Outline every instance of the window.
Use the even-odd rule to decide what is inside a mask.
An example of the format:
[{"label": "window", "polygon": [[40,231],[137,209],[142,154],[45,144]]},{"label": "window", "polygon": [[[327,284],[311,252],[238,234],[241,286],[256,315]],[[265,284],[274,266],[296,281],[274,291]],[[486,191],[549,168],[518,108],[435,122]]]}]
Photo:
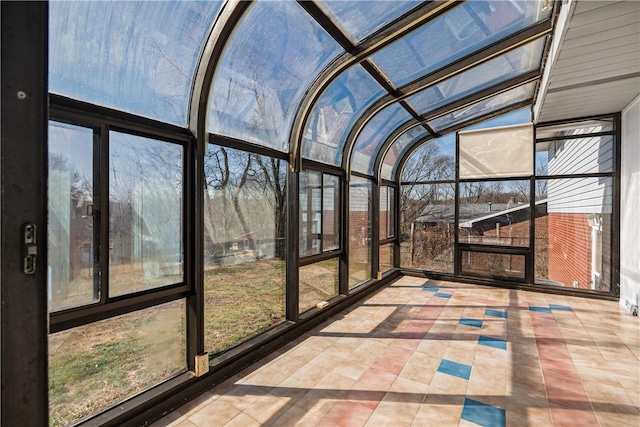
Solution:
[{"label": "window", "polygon": [[383,273],[392,269],[393,269],[394,265],[393,248],[393,244],[385,244],[380,246],[379,257],[379,270]]},{"label": "window", "polygon": [[[181,283],[183,279],[184,239],[183,228],[184,206],[183,199],[184,147],[179,144],[112,130],[105,135],[91,128],[50,121],[48,201],[49,233],[48,277],[49,311],[54,312],[95,303],[108,304],[111,298]],[[108,145],[108,160],[101,165],[99,154],[104,145]],[[108,180],[108,187],[101,185],[102,180]],[[101,189],[106,188],[108,194],[101,194]],[[109,274],[101,273],[104,267]],[[104,235],[105,225],[109,232]]]},{"label": "window", "polygon": [[112,131],[109,136],[109,296],[116,296],[182,282],[183,272],[183,236],[182,229],[183,213],[182,184],[183,148],[179,145],[133,135]]},{"label": "window", "polygon": [[461,251],[461,274],[473,276],[484,277],[508,279],[525,279],[525,268],[526,260],[525,255],[514,254],[466,251]]},{"label": "window", "polygon": [[332,251],[340,249],[340,180],[338,176],[307,169],[300,172],[299,187],[300,219],[300,256],[303,257]]},{"label": "window", "polygon": [[394,196],[396,188],[388,186],[381,186],[380,189],[379,223],[380,231],[379,237],[381,241],[386,240],[395,236],[395,200]]},{"label": "window", "polygon": [[315,263],[302,266],[299,269],[299,312],[301,313],[315,307],[320,301],[327,301],[338,294],[339,274],[339,262],[338,258],[333,258]]},{"label": "window", "polygon": [[352,176],[349,186],[349,289],[355,287],[371,278],[372,249],[371,245],[372,235],[372,212],[371,207],[372,185],[371,181],[357,176]]},{"label": "window", "polygon": [[529,243],[530,217],[529,191],[530,185],[529,180],[503,181],[465,181],[459,183],[459,210],[458,237],[460,243],[528,247]]},{"label": "window", "polygon": [[49,124],[48,159],[48,309],[50,316],[49,357],[50,425],[65,425],[109,407],[172,377],[186,369],[185,281],[184,276],[184,207],[185,141],[174,141],[112,129],[109,123],[97,123],[92,127],[52,120]]},{"label": "window", "polygon": [[454,274],[454,234],[455,212],[455,187],[453,183],[443,183],[441,184],[406,184],[401,187],[401,208],[400,215],[402,219],[400,233],[401,267],[418,268],[436,272]]},{"label": "window", "polygon": [[94,195],[93,146],[94,133],[92,129],[51,121],[49,129],[48,212],[48,277],[49,311],[56,311],[96,302],[100,299],[100,287],[94,255],[96,232],[99,228],[97,217],[93,215]]},{"label": "window", "polygon": [[613,236],[614,230],[615,158],[616,144],[614,119],[605,117],[538,127],[536,133],[536,180],[535,187],[536,205],[535,228],[535,284],[551,286],[559,286],[607,292],[611,292],[613,277]]},{"label": "window", "polygon": [[168,303],[55,333],[49,336],[49,380],[50,426],[66,425],[78,419],[114,405],[175,375],[186,370],[186,358],[184,342],[186,336],[184,299]]},{"label": "window", "polygon": [[205,350],[210,353],[220,352],[238,344],[284,321],[285,317],[286,222],[285,203],[286,190],[285,183],[287,163],[283,160],[210,144],[205,156],[204,221],[204,252]]},{"label": "window", "polygon": [[536,204],[535,243],[535,271],[536,283],[540,284],[606,291],[611,290],[612,256],[611,243],[614,181],[611,177],[593,178],[576,176],[572,178],[536,180],[540,199]]}]

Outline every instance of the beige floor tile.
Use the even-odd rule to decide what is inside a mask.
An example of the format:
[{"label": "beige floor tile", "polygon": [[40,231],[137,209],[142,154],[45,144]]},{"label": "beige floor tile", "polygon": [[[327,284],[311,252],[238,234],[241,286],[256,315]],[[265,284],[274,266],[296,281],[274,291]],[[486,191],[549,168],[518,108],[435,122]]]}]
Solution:
[{"label": "beige floor tile", "polygon": [[264,424],[244,413],[240,413],[223,426],[226,427],[258,427]]},{"label": "beige floor tile", "polygon": [[[619,311],[616,302],[602,301],[475,286],[465,284],[405,277],[361,304],[333,318],[157,422],[153,427],[236,426],[269,425],[279,426],[316,426],[338,421],[337,414],[358,407],[360,411],[353,419],[366,426],[472,426],[460,417],[465,397],[505,408],[507,426],[545,427],[553,425],[547,395],[562,389],[553,387],[542,371],[550,367],[580,378],[571,382],[584,388],[601,426],[638,427],[640,399],[640,337],[637,320]],[[436,372],[443,358],[473,366],[468,380]],[[545,305],[550,303],[573,306],[573,313],[559,312],[550,317],[531,314],[528,305]],[[508,351],[477,345],[479,335],[508,338]],[[539,348],[551,346],[567,360],[539,359]],[[427,283],[453,295],[451,299],[438,298],[420,288]],[[460,316],[484,320],[482,329],[459,324]],[[486,308],[508,311],[507,319],[485,316]],[[415,337],[429,330],[422,340]]]},{"label": "beige floor tile", "polygon": [[434,376],[429,388],[429,395],[436,394],[465,396],[466,392],[468,381],[457,377],[439,372],[437,372]]},{"label": "beige floor tile", "polygon": [[402,427],[411,426],[420,408],[420,403],[407,402],[403,401],[399,401],[394,397],[387,398],[389,394],[387,394],[372,413],[365,426],[369,427],[376,426]]},{"label": "beige floor tile", "polygon": [[356,361],[343,361],[334,367],[331,372],[333,372],[344,376],[353,379],[354,381],[359,379],[362,375],[369,367]]},{"label": "beige floor tile", "polygon": [[[288,355],[283,355],[265,365],[265,367],[281,373],[288,376],[291,375],[300,368],[304,366],[308,361],[302,360],[287,354]],[[320,350],[313,350],[318,353],[319,355]]]},{"label": "beige floor tile", "polygon": [[[279,385],[283,381],[289,377],[289,376],[281,372],[275,370],[269,367],[262,367],[261,369],[249,377],[238,382],[238,384],[246,385],[250,385],[264,387],[271,387]],[[303,365],[301,368],[305,367]]]},{"label": "beige floor tile", "polygon": [[[204,393],[179,408],[177,412],[187,417],[195,413],[218,398],[218,396],[210,392],[204,392]],[[225,383],[217,388],[217,389],[226,391],[233,386],[233,382],[228,382],[230,383]]]},{"label": "beige floor tile", "polygon": [[218,400],[227,403],[240,410],[244,410],[262,396],[266,394],[272,387],[260,387],[244,384],[240,384],[231,389],[224,395],[219,397]]},{"label": "beige floor tile", "polygon": [[412,355],[412,356],[407,362],[398,376],[428,385],[429,383],[430,385],[443,357],[439,357],[417,352]]},{"label": "beige floor tile", "polygon": [[314,389],[325,390],[334,394],[341,397],[348,391],[351,389],[356,381],[352,378],[342,375],[332,371],[319,381],[314,387]]},{"label": "beige floor tile", "polygon": [[213,427],[222,426],[238,415],[241,411],[229,404],[218,399],[199,410],[199,411],[188,417],[188,420],[198,427]]},{"label": "beige floor tile", "polygon": [[287,397],[276,396],[270,393],[261,397],[254,403],[244,410],[244,413],[261,422],[262,423],[273,423],[288,411],[293,404]]}]

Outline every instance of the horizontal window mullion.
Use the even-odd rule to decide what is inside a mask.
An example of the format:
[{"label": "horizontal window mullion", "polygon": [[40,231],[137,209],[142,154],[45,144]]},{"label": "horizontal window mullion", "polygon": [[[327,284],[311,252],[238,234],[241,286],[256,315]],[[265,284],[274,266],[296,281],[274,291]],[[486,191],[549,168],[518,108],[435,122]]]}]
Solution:
[{"label": "horizontal window mullion", "polygon": [[543,175],[534,177],[537,180],[554,180],[569,179],[592,178],[605,178],[609,177],[611,178],[615,178],[617,172],[596,172],[592,173],[573,174],[551,175]]},{"label": "horizontal window mullion", "polygon": [[156,289],[111,299],[104,304],[98,303],[57,312],[50,313],[50,333],[54,333],[117,316],[137,311],[186,297],[191,293],[191,286],[183,284],[163,289]]},{"label": "horizontal window mullion", "polygon": [[49,94],[50,100],[50,119],[68,122],[79,126],[98,127],[102,124],[106,124],[112,127],[117,127],[125,131],[141,133],[145,135],[165,139],[173,139],[186,142],[194,137],[188,129],[129,113],[64,97],[56,94]]},{"label": "horizontal window mullion", "polygon": [[339,257],[342,253],[342,249],[335,250],[326,252],[303,257],[300,258],[299,262],[299,266],[303,266],[312,264],[334,258]]},{"label": "horizontal window mullion", "polygon": [[505,254],[514,254],[525,255],[529,253],[530,249],[527,247],[507,246],[474,244],[470,244],[459,242],[458,246],[460,250],[474,252],[492,253]]},{"label": "horizontal window mullion", "polygon": [[598,132],[594,133],[590,133],[571,135],[567,135],[552,137],[540,138],[535,140],[536,143],[550,142],[577,139],[583,139],[595,137],[606,136],[615,136],[615,129],[610,131]]},{"label": "horizontal window mullion", "polygon": [[382,238],[379,242],[379,245],[382,246],[388,244],[394,243],[397,237],[393,236],[383,239]]},{"label": "horizontal window mullion", "polygon": [[411,185],[423,185],[442,184],[454,184],[457,182],[454,180],[443,180],[431,181],[427,180],[425,181],[410,181],[402,182],[401,181],[400,186]]}]

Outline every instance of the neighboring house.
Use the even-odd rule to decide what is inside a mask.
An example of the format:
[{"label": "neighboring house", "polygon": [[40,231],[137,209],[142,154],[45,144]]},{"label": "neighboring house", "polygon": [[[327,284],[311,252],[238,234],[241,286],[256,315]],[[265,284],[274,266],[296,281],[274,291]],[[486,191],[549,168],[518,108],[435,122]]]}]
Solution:
[{"label": "neighboring house", "polygon": [[[548,279],[568,286],[606,291],[610,288],[611,266],[611,233],[613,186],[612,178],[587,178],[579,177],[548,180],[547,188],[548,200]],[[546,143],[544,148],[548,153],[548,175],[576,175],[588,173],[609,172],[613,170],[613,136],[594,136],[577,139],[560,139]],[[601,125],[577,130],[582,134],[605,131]]]}]

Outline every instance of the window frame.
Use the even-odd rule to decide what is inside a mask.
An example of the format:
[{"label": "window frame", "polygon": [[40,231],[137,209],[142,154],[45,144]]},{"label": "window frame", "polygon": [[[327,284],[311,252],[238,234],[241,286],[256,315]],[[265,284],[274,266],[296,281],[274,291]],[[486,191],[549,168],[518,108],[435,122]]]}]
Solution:
[{"label": "window frame", "polygon": [[[302,255],[302,248],[300,247],[298,263],[300,267],[337,257],[343,254],[344,250],[344,240],[343,219],[344,199],[342,196],[342,190],[344,179],[344,174],[337,169],[321,167],[321,165],[304,161],[301,168],[300,175],[307,171],[319,174],[320,178],[320,195],[319,199],[320,211],[320,229],[318,233],[307,233],[307,236],[312,236],[314,240],[319,240],[319,247],[318,251],[307,255]],[[324,205],[324,176],[327,175],[338,178],[338,184],[337,188],[340,204],[336,210],[334,206],[334,216],[336,211],[339,216],[334,222],[334,226],[338,227],[338,248],[326,250],[324,250],[324,220],[325,216]],[[302,226],[302,205],[300,202],[300,181],[297,189],[299,207],[298,212],[298,219]],[[307,232],[311,227],[311,223],[307,220]],[[302,233],[297,238],[299,246],[300,245]],[[308,199],[311,194],[308,188],[307,193]]]},{"label": "window frame", "polygon": [[[93,130],[94,196],[94,212],[99,212],[99,218],[94,220],[94,236],[98,235],[98,241],[94,240],[94,276],[100,275],[99,285],[100,297],[98,301],[49,313],[49,333],[54,333],[102,320],[188,297],[194,291],[194,262],[192,229],[194,222],[192,209],[193,197],[191,189],[194,185],[192,177],[193,151],[194,141],[188,131],[179,127],[149,119],[74,100],[50,93],[51,106],[47,123],[57,122]],[[182,148],[182,205],[181,209],[182,221],[182,243],[183,274],[182,281],[155,288],[109,297],[109,255],[105,256],[102,247],[108,247],[109,235],[109,131],[112,131],[178,145]],[[99,266],[99,273],[95,268]]]},{"label": "window frame", "polygon": [[[387,195],[385,199],[387,202],[386,211],[383,211],[383,200],[380,196],[378,219],[379,235],[379,246],[395,242],[397,231],[396,222],[397,210],[396,212],[397,202],[397,185],[385,181],[380,184],[379,187],[380,194],[382,194],[382,188],[386,188]],[[385,228],[387,231],[385,238],[380,233],[382,229],[380,225],[380,214],[383,212],[387,212],[386,224]],[[392,190],[391,195],[389,195],[389,190]]]}]

